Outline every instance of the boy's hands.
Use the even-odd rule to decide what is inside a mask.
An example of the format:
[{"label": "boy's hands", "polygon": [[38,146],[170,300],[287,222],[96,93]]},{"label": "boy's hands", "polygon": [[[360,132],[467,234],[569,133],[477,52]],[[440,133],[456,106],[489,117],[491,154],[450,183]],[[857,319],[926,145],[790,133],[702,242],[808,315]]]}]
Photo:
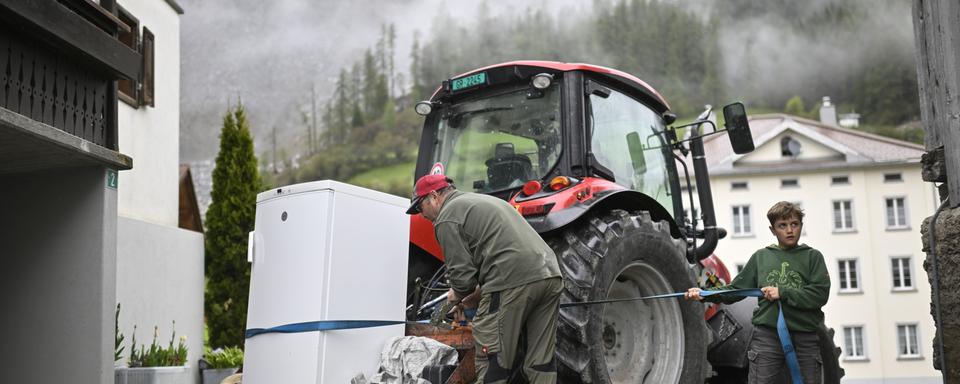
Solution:
[{"label": "boy's hands", "polygon": [[778,287],[769,286],[761,288],[761,290],[764,294],[764,298],[769,301],[775,301],[780,299],[780,296]]},{"label": "boy's hands", "polygon": [[704,297],[700,296],[701,289],[696,287],[694,287],[689,289],[688,290],[683,297],[687,300],[693,300],[702,301]]}]

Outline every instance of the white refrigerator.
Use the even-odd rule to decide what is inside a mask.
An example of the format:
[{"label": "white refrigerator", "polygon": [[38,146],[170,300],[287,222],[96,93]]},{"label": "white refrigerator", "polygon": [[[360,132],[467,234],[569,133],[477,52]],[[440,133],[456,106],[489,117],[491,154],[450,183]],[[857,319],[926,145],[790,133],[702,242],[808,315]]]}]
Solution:
[{"label": "white refrigerator", "polygon": [[[248,246],[248,258],[252,263],[247,322],[247,328],[269,328],[288,324],[325,320],[404,320],[405,310],[409,232],[408,199],[333,181],[319,181],[277,188],[258,194],[255,224]],[[244,384],[301,383],[349,383],[351,378],[362,372],[368,377],[376,371],[380,351],[389,338],[404,335],[404,324],[383,327],[283,334],[279,333],[260,334],[245,340]]]}]

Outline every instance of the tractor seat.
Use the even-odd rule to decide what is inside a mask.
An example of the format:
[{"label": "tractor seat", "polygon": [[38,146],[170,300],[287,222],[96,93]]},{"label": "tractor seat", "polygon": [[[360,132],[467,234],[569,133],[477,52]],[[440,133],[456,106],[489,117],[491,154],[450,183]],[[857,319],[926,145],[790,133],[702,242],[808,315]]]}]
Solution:
[{"label": "tractor seat", "polygon": [[495,145],[494,156],[486,161],[488,183],[486,188],[493,190],[507,188],[521,185],[532,178],[532,162],[528,156],[521,154],[516,154],[513,143],[499,143]]}]

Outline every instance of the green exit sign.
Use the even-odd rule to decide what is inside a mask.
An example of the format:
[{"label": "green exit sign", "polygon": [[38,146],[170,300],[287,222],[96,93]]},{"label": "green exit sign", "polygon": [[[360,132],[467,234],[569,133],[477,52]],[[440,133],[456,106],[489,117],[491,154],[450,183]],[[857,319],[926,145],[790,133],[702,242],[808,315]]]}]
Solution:
[{"label": "green exit sign", "polygon": [[107,169],[106,176],[106,185],[108,188],[116,190],[118,185],[118,174],[116,170],[112,169]]},{"label": "green exit sign", "polygon": [[476,74],[452,80],[451,89],[453,91],[457,91],[478,86],[487,84],[487,77],[485,72],[481,72]]}]

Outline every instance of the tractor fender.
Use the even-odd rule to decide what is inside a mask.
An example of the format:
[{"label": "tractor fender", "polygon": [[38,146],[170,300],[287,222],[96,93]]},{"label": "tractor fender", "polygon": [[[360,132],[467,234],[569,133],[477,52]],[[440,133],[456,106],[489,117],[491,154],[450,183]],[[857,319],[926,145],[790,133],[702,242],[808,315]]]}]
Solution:
[{"label": "tractor fender", "polygon": [[609,189],[596,192],[589,198],[558,211],[551,212],[545,216],[527,217],[528,223],[539,233],[543,234],[561,229],[590,213],[606,212],[616,209],[621,209],[627,211],[645,211],[649,213],[654,222],[659,221],[667,221],[670,227],[670,231],[673,238],[682,238],[682,233],[672,216],[659,202],[647,195],[638,191],[623,189]]}]

